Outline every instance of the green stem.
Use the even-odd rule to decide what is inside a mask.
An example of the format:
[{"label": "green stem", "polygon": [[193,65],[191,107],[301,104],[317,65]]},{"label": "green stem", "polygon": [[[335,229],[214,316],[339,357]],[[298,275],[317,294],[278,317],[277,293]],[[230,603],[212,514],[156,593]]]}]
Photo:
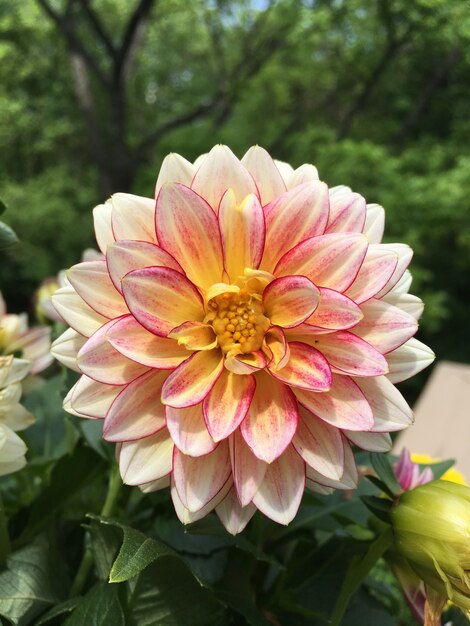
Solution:
[{"label": "green stem", "polygon": [[7,557],[10,552],[10,542],[8,530],[8,521],[5,512],[4,508],[3,501],[0,494],[0,568],[4,565]]},{"label": "green stem", "polygon": [[[88,544],[85,551],[70,590],[70,597],[75,597],[80,595],[86,582],[94,562],[93,554],[90,544]],[[107,495],[100,514],[102,516],[111,516],[115,508],[122,483],[117,465],[113,465],[111,471],[109,479]]]}]

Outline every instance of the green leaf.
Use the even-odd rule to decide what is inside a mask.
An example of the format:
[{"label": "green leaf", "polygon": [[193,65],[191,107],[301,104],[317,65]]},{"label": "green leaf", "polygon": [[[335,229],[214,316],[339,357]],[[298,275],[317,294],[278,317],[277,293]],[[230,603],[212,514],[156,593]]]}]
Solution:
[{"label": "green leaf", "polygon": [[0,199],[0,215],[2,215],[7,209],[7,207],[4,202]]},{"label": "green leaf", "polygon": [[66,621],[64,626],[125,626],[126,622],[124,612],[120,602],[118,594],[119,590],[117,586],[112,586],[105,582],[100,582],[89,591],[79,603],[72,614]]},{"label": "green leaf", "polygon": [[450,459],[436,463],[432,463],[425,466],[431,468],[433,475],[436,480],[441,478],[449,469],[455,465],[455,459]]},{"label": "green leaf", "polygon": [[372,466],[379,478],[383,484],[383,488],[390,497],[395,498],[402,490],[398,482],[387,455],[382,453],[371,453],[370,456]]},{"label": "green leaf", "polygon": [[104,524],[94,520],[93,519],[88,529],[90,533],[91,538],[94,561],[98,572],[98,576],[103,580],[108,581],[110,571],[118,553],[122,543],[123,534],[121,529],[109,524]]},{"label": "green leaf", "polygon": [[12,246],[18,243],[18,239],[16,235],[12,229],[7,225],[3,222],[0,222],[0,249],[4,249]]},{"label": "green leaf", "polygon": [[390,613],[389,609],[376,599],[369,594],[365,589],[360,589],[352,602],[341,623],[341,626],[396,626],[396,619]]},{"label": "green leaf", "polygon": [[80,597],[76,597],[64,601],[57,605],[52,608],[37,621],[34,626],[42,626],[47,623],[62,615],[72,612],[80,601]]},{"label": "green leaf", "polygon": [[8,569],[0,575],[0,614],[10,620],[16,626],[23,626],[30,623],[33,618],[44,611],[49,606],[61,601],[63,592],[62,586],[63,578],[58,572],[55,561],[58,555],[51,552],[49,544],[44,537],[39,537],[35,542],[9,556],[7,561]]},{"label": "green leaf", "polygon": [[390,523],[390,519],[389,517],[390,511],[393,505],[392,501],[388,499],[371,496],[362,496],[361,499],[370,511],[380,519],[385,522]]}]

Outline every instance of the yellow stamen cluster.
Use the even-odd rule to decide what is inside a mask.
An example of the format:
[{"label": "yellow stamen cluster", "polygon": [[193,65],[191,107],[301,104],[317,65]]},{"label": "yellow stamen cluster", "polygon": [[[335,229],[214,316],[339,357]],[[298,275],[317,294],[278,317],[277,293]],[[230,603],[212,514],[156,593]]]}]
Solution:
[{"label": "yellow stamen cluster", "polygon": [[219,345],[223,352],[247,353],[257,350],[261,347],[264,335],[270,324],[269,320],[263,315],[263,308],[259,296],[249,293],[245,288],[238,293],[226,292],[217,296],[210,301],[208,306],[210,311],[209,318],[217,337]]}]

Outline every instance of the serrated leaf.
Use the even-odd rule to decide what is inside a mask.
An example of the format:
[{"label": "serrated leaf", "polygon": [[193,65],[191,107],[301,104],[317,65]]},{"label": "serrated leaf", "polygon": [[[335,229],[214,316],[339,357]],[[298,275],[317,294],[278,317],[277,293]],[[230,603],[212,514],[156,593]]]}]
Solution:
[{"label": "serrated leaf", "polygon": [[118,596],[118,588],[105,582],[99,582],[82,598],[71,615],[66,621],[64,626],[125,626],[126,622],[125,615]]},{"label": "serrated leaf", "polygon": [[103,580],[108,580],[110,571],[122,543],[122,530],[108,524],[106,525],[93,520],[92,521],[89,528],[91,538],[94,561],[98,572],[98,576]]},{"label": "serrated leaf", "polygon": [[0,222],[0,249],[4,249],[12,246],[18,243],[18,239],[14,231],[7,225],[3,222]]},{"label": "serrated leaf", "polygon": [[72,612],[80,601],[80,597],[76,597],[67,600],[55,606],[51,609],[36,622],[34,626],[42,626],[47,623],[59,616]]},{"label": "serrated leaf", "polygon": [[393,498],[399,494],[402,490],[399,484],[389,460],[389,457],[383,453],[371,453],[370,456],[372,466],[384,486],[385,491]]}]

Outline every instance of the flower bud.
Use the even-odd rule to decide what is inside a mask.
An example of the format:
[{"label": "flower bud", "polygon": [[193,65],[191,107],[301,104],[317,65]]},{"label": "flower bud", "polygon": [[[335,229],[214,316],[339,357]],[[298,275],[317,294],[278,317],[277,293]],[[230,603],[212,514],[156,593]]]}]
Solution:
[{"label": "flower bud", "polygon": [[401,494],[399,502],[392,511],[391,516],[395,539],[395,547],[398,553],[405,557],[412,568],[429,587],[446,596],[455,604],[466,611],[470,610],[470,488],[465,486],[444,481],[433,481]]}]

